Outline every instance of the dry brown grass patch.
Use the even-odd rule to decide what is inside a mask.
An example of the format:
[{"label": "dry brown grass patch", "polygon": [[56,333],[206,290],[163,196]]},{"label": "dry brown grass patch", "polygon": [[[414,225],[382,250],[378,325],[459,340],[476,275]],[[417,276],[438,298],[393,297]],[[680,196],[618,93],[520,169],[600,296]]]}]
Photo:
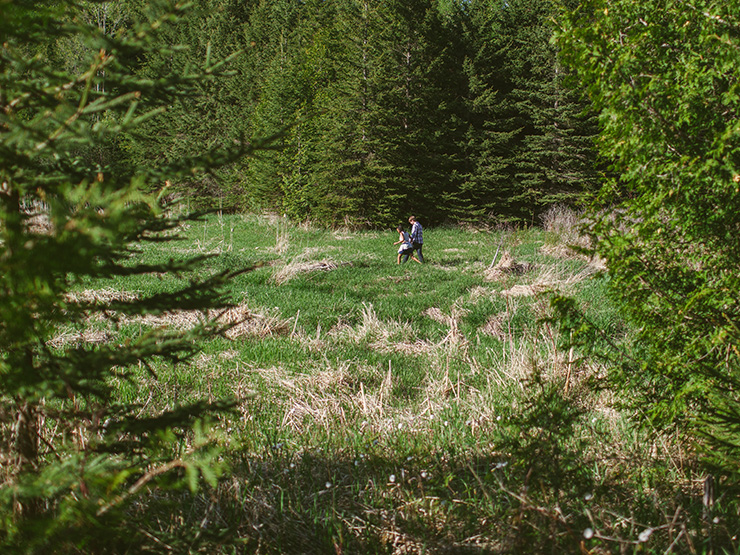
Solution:
[{"label": "dry brown grass patch", "polygon": [[277,335],[286,335],[291,333],[293,323],[292,319],[284,319],[278,315],[267,312],[253,312],[244,304],[231,308],[219,314],[216,319],[216,322],[229,325],[231,326],[225,334],[227,338],[234,339],[245,336],[254,336],[262,338]]},{"label": "dry brown grass patch", "polygon": [[494,338],[500,341],[504,341],[510,338],[511,332],[506,322],[511,318],[507,311],[490,316],[484,325],[480,329],[481,332]]},{"label": "dry brown grass patch", "polygon": [[226,310],[211,310],[206,312],[196,311],[172,311],[159,315],[149,315],[141,317],[131,318],[130,323],[140,323],[152,327],[166,327],[186,330],[208,321],[227,326],[229,326],[224,335],[231,340],[246,336],[254,336],[262,338],[277,335],[285,335],[291,333],[293,323],[291,319],[286,319],[266,311],[251,311],[246,304],[241,304]]},{"label": "dry brown grass patch", "polygon": [[[188,330],[200,324],[210,322],[228,327],[223,335],[229,339],[234,340],[244,336],[265,337],[291,334],[295,326],[295,319],[282,317],[278,314],[265,310],[253,310],[243,303],[225,310],[221,309],[205,311],[187,310],[174,310],[161,314],[130,317],[112,313],[108,316],[115,321],[117,326],[136,324],[152,327],[159,327]],[[87,290],[68,294],[67,297],[70,302],[107,304],[115,301],[134,301],[137,297],[137,293],[104,289],[102,290]],[[115,334],[110,330],[88,330],[65,332],[48,341],[50,346],[59,347],[75,343],[103,343],[113,340]],[[95,322],[103,319],[102,315],[95,315]]]},{"label": "dry brown grass patch", "polygon": [[64,332],[55,336],[50,340],[45,343],[50,347],[58,348],[70,345],[93,344],[101,344],[106,343],[112,339],[111,334],[104,330],[83,330],[75,332]]},{"label": "dry brown grass patch", "polygon": [[336,247],[323,247],[321,248],[307,248],[290,262],[279,268],[272,276],[272,280],[275,284],[280,285],[287,282],[299,275],[309,273],[320,271],[331,271],[345,265],[351,265],[350,261],[338,263],[332,257],[326,257],[319,259],[314,259],[317,254],[324,253],[328,250],[336,250]]},{"label": "dry brown grass patch", "polygon": [[108,304],[114,301],[130,302],[138,299],[138,294],[133,292],[110,289],[103,289],[97,290],[88,289],[78,292],[71,292],[66,295],[66,299],[71,302]]},{"label": "dry brown grass patch", "polygon": [[409,322],[390,321],[383,321],[378,318],[372,305],[363,303],[362,316],[362,322],[356,326],[341,323],[328,332],[328,336],[335,341],[350,341],[354,343],[366,343],[368,347],[379,352],[386,353],[396,352],[415,355],[427,355],[452,348],[456,349],[468,343],[459,331],[457,325],[457,316],[450,317],[443,315],[439,309],[430,309],[423,314],[433,317],[440,318],[442,323],[450,326],[450,332],[441,342],[434,342],[416,339],[412,326]]},{"label": "dry brown grass patch", "polygon": [[594,274],[597,269],[589,265],[576,272],[569,275],[562,275],[560,269],[552,267],[548,268],[539,274],[532,283],[526,284],[517,284],[508,289],[500,291],[500,295],[510,297],[532,296],[549,291],[558,291],[567,290],[576,284],[588,278]]},{"label": "dry brown grass patch", "polygon": [[514,259],[509,251],[504,251],[500,258],[493,267],[488,268],[484,273],[485,279],[489,281],[497,281],[511,275],[520,275],[525,274],[534,269],[534,265],[527,262],[518,262]]}]

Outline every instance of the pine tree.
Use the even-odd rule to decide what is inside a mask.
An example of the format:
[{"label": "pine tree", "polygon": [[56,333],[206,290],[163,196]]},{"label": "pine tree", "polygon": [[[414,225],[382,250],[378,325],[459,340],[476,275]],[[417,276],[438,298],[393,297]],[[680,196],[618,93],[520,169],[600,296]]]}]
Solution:
[{"label": "pine tree", "polygon": [[[114,387],[117,380],[136,380],[139,366],[155,373],[156,365],[182,363],[196,353],[197,341],[222,330],[209,322],[205,312],[226,304],[219,288],[234,272],[197,278],[191,272],[204,260],[186,257],[152,265],[136,262],[140,244],[172,238],[183,218],[163,211],[160,200],[145,193],[165,182],[232,162],[250,148],[238,143],[227,149],[204,150],[157,167],[124,169],[103,164],[88,153],[98,145],[110,145],[167,106],[219,75],[214,66],[144,79],[132,72],[151,48],[167,51],[156,33],[180,15],[161,2],[148,2],[146,17],[111,37],[95,23],[87,25],[72,2],[3,3],[0,30],[4,38],[0,53],[0,382],[3,486],[0,490],[1,523],[0,542],[4,552],[61,552],[140,551],[162,534],[146,516],[146,510],[129,510],[146,490],[165,484],[196,487],[201,475],[213,485],[215,478],[215,452],[196,422],[223,411],[229,403],[200,401],[141,416],[142,408],[117,398]],[[102,318],[114,325],[122,319],[173,310],[202,311],[205,323],[187,332],[157,328],[123,343],[87,341],[82,333],[91,320]],[[189,277],[191,283],[163,294],[143,294],[135,298],[103,299],[73,292],[84,282],[153,274]],[[53,50],[57,40],[80,44],[79,63],[64,69],[38,53]],[[54,341],[63,331],[75,332],[79,339],[70,343]]]},{"label": "pine tree", "polygon": [[255,98],[251,119],[251,133],[256,136],[267,135],[281,135],[277,148],[248,161],[244,168],[250,206],[257,209],[278,210],[298,219],[305,218],[305,203],[302,197],[306,176],[304,168],[307,164],[306,139],[307,131],[316,81],[320,79],[322,61],[310,55],[313,31],[312,22],[320,19],[321,4],[313,2],[304,3],[291,0],[282,0],[278,2],[262,2],[255,8],[245,31],[247,40],[252,46],[249,54],[255,69]]},{"label": "pine tree", "polygon": [[461,187],[461,195],[465,203],[459,215],[459,219],[476,221],[483,220],[505,221],[520,218],[521,191],[514,178],[515,164],[512,153],[517,147],[521,131],[521,123],[510,93],[513,87],[513,76],[507,48],[508,44],[500,4],[492,5],[486,2],[473,3],[468,26],[468,44],[471,52],[465,66],[469,85],[469,128],[467,136],[467,157],[469,162],[464,182]]},{"label": "pine tree", "polygon": [[524,17],[524,23],[520,29],[530,30],[517,40],[523,47],[521,58],[527,62],[520,65],[512,95],[522,109],[526,132],[519,155],[519,171],[515,178],[532,192],[527,209],[536,215],[555,203],[572,204],[585,192],[595,192],[601,181],[594,142],[598,129],[593,112],[579,91],[572,91],[567,80],[567,72],[558,59],[556,47],[552,40],[554,29],[552,22],[557,13],[555,4],[549,1],[527,0],[516,15],[519,24]]},{"label": "pine tree", "polygon": [[588,103],[566,85],[566,72],[560,65],[551,39],[553,31],[552,21],[557,12],[554,3],[547,0],[517,0],[504,3],[475,2],[471,14],[469,32],[472,54],[467,66],[470,89],[471,122],[468,146],[472,162],[464,188],[469,203],[468,214],[474,219],[484,215],[497,221],[531,221],[534,215],[554,203],[575,201],[585,191],[597,187],[599,176],[595,148],[592,143],[597,131],[593,116],[588,116]]},{"label": "pine tree", "polygon": [[427,223],[438,223],[447,220],[457,201],[458,178],[463,164],[461,145],[465,130],[463,98],[467,87],[462,68],[465,49],[455,19],[443,17],[434,1],[419,0],[412,2],[388,2],[380,43],[384,50],[380,56],[378,112],[376,118],[390,164],[393,168],[393,185],[406,194],[405,211],[423,217]]},{"label": "pine tree", "polygon": [[374,106],[377,101],[374,94],[374,85],[377,68],[376,41],[378,15],[378,6],[365,0],[343,0],[336,3],[337,8],[333,17],[332,30],[327,44],[330,78],[316,98],[317,117],[316,124],[317,135],[314,144],[316,155],[311,188],[307,193],[313,216],[319,221],[331,224],[346,222],[366,226],[374,217],[374,213],[386,213],[388,204],[395,200],[385,188],[383,175],[390,170],[378,152],[379,144],[373,119]]},{"label": "pine tree", "polygon": [[342,215],[368,225],[390,225],[413,211],[423,213],[427,221],[442,221],[446,214],[445,202],[440,203],[440,197],[455,189],[451,185],[457,171],[461,118],[457,112],[460,81],[460,49],[455,47],[456,34],[444,24],[443,19],[433,2],[389,2],[378,4],[349,0],[342,3],[335,22],[337,37],[343,37],[332,47],[335,81],[328,84],[327,93],[321,97],[322,116],[319,123],[326,157],[319,158],[315,200],[326,205],[322,212],[327,217]]},{"label": "pine tree", "polygon": [[[137,63],[136,72],[141,78],[156,79],[162,72],[189,73],[194,67],[203,66],[222,74],[218,81],[206,79],[194,85],[194,90],[174,102],[162,106],[163,111],[150,121],[146,122],[125,145],[135,166],[148,166],[175,161],[183,157],[191,157],[205,149],[236,144],[252,133],[253,90],[255,78],[246,59],[252,51],[244,32],[252,7],[249,2],[240,3],[229,0],[208,0],[194,4],[179,20],[160,31],[158,40],[166,47],[147,52]],[[235,210],[245,208],[245,191],[239,165],[228,165],[172,184],[172,191],[187,197],[192,204],[202,207]],[[146,9],[139,4],[138,11]]]}]

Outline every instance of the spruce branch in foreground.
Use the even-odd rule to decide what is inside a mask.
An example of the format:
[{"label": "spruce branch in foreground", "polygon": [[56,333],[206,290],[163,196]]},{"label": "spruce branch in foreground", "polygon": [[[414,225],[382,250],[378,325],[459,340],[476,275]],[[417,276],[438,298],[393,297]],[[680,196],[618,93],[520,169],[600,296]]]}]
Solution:
[{"label": "spruce branch in foreground", "polygon": [[[207,258],[190,256],[152,264],[135,263],[134,258],[144,242],[177,240],[177,228],[191,216],[166,209],[161,197],[146,194],[168,180],[174,181],[230,163],[259,147],[241,142],[225,148],[203,148],[196,156],[155,168],[131,168],[94,153],[114,150],[124,137],[135,141],[137,127],[188,93],[199,80],[218,78],[225,68],[216,63],[197,71],[142,80],[133,69],[154,49],[159,49],[158,30],[180,17],[181,8],[168,2],[148,2],[145,18],[132,22],[113,37],[79,16],[79,3],[3,3],[0,27],[4,38],[0,53],[0,369],[0,501],[0,543],[5,551],[42,552],[53,546],[55,552],[136,551],[157,540],[156,531],[146,530],[146,510],[131,511],[134,501],[149,490],[165,487],[197,489],[201,477],[213,485],[218,472],[218,444],[208,435],[206,421],[228,413],[230,401],[199,401],[151,414],[130,402],[112,400],[119,380],[136,381],[139,366],[156,373],[156,366],[185,362],[196,353],[196,339],[224,332],[226,327],[209,319],[208,315],[229,305],[222,286],[239,271],[207,272]],[[182,308],[203,313],[202,324],[184,333],[160,328],[119,343],[57,345],[52,340],[63,326],[81,328],[97,317],[105,318],[112,310],[104,298],[74,302],[68,293],[84,281],[150,274],[187,277],[191,283],[164,294],[139,296],[116,304],[116,310],[130,314],[158,315]],[[75,38],[85,62],[70,70],[54,65],[52,55],[69,37]]]}]

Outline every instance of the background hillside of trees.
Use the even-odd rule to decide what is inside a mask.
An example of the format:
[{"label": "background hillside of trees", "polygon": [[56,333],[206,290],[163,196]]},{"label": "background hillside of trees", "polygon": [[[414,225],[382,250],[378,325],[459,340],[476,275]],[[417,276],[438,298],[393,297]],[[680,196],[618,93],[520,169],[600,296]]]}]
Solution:
[{"label": "background hillside of trees", "polygon": [[[425,223],[460,222],[483,223],[530,222],[552,203],[569,202],[597,188],[601,174],[593,142],[598,127],[582,96],[565,85],[566,71],[559,65],[552,39],[556,3],[549,0],[385,0],[206,0],[197,2],[186,18],[163,34],[163,47],[133,68],[139,75],[153,79],[165,68],[184,72],[205,60],[226,60],[232,74],[219,82],[203,81],[199,95],[167,106],[138,133],[92,152],[104,172],[167,163],[214,145],[228,145],[240,140],[282,134],[273,149],[218,171],[173,185],[195,204],[235,211],[269,210],[321,225],[386,226],[414,212],[423,216]],[[89,20],[115,35],[145,5],[133,1],[89,4]],[[75,63],[77,46],[61,39],[50,45],[50,54],[67,66]]]}]

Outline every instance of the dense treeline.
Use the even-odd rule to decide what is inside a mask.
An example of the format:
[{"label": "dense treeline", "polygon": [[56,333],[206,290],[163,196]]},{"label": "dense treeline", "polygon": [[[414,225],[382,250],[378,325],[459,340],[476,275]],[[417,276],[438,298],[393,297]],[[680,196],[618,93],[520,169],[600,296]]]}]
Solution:
[{"label": "dense treeline", "polygon": [[[599,179],[592,142],[598,128],[578,93],[564,86],[565,70],[559,65],[551,38],[556,6],[551,0],[475,1],[435,0],[251,0],[207,0],[197,3],[186,18],[163,35],[167,45],[188,45],[173,53],[169,47],[141,61],[137,72],[153,79],[166,67],[186,73],[197,61],[213,65],[226,60],[233,74],[217,85],[204,82],[198,96],[166,108],[145,130],[106,155],[118,164],[138,166],[176,159],[210,145],[281,134],[279,147],[225,169],[175,186],[196,202],[231,210],[267,209],[324,225],[343,223],[364,226],[386,225],[411,212],[422,214],[426,222],[461,221],[493,223],[530,220],[552,203],[573,201],[584,191],[595,190]],[[138,2],[94,4],[96,13],[107,10],[108,20],[96,18],[114,31],[126,24],[125,13],[138,11]],[[72,49],[65,50],[68,64],[73,61]]]}]

